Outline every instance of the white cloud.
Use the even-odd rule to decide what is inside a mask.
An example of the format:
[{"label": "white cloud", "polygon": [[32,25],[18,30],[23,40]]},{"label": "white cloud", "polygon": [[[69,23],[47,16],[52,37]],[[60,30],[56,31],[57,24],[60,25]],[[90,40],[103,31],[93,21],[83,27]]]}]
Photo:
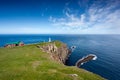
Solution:
[{"label": "white cloud", "polygon": [[[50,21],[56,26],[61,26],[68,30],[68,27],[70,31],[71,29],[71,33],[73,29],[76,31],[80,31],[76,33],[83,33],[88,34],[86,33],[103,34],[115,34],[119,33],[120,35],[120,14],[119,16],[120,12],[120,8],[119,10],[118,5],[119,7],[118,3],[120,3],[116,0],[113,4],[112,1],[107,3],[106,6],[102,6],[102,7],[98,5],[95,4],[95,3],[92,5],[91,6],[88,10],[87,8],[87,11],[79,15],[78,13],[76,16],[76,13],[70,13],[70,11],[73,12],[70,8],[64,9],[66,10],[65,12],[65,16],[67,17],[55,18],[50,16],[49,21]],[[78,15],[80,16],[77,16]]]}]

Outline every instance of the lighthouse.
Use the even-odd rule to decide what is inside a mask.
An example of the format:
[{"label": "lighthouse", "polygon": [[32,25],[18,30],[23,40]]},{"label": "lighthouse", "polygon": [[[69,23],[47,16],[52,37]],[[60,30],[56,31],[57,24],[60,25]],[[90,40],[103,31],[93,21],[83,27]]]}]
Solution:
[{"label": "lighthouse", "polygon": [[51,42],[51,39],[50,36],[48,42]]}]

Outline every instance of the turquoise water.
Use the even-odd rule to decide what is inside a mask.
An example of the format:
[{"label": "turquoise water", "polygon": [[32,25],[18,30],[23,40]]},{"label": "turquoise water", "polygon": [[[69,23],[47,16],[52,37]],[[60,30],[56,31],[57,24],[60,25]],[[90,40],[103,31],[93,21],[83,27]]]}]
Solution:
[{"label": "turquoise water", "polygon": [[72,66],[74,66],[77,60],[89,54],[94,54],[98,57],[97,60],[88,62],[81,66],[81,68],[82,68],[95,73],[101,75],[101,76],[106,78],[110,80],[120,80],[120,35],[0,35],[0,47],[4,46],[7,43],[11,42],[22,41],[26,44],[35,43],[39,42],[48,41],[48,39],[50,36],[52,40],[59,40],[65,43],[70,47],[71,46],[76,46],[76,48],[73,53],[72,53],[67,61],[67,65]]}]

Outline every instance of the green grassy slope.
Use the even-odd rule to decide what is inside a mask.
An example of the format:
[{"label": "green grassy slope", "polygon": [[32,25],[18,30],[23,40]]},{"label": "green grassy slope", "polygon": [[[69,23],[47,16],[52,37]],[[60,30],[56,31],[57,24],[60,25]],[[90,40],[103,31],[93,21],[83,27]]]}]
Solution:
[{"label": "green grassy slope", "polygon": [[[41,51],[40,49],[35,46],[38,44],[33,44],[31,45],[27,45],[22,47],[6,48],[0,48],[0,80],[104,80],[104,79],[97,75],[89,72],[85,70],[76,68],[77,67],[72,67],[66,66],[51,59],[49,54]],[[76,74],[79,76],[71,76],[71,74]],[[60,42],[56,42],[57,45],[60,46]],[[44,45],[49,43],[43,43],[39,45]]]}]

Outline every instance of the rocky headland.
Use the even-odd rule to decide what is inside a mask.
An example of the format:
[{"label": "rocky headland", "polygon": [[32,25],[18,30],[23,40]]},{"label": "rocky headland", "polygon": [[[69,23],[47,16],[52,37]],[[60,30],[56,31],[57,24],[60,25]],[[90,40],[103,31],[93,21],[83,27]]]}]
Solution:
[{"label": "rocky headland", "polygon": [[10,48],[0,48],[0,80],[105,80],[104,78],[100,77],[100,76],[85,70],[80,68],[78,68],[74,66],[68,66],[64,65],[67,59],[71,52],[68,48],[66,44],[59,41],[55,41],[51,42],[43,42],[34,44],[24,45],[26,46],[21,46]]},{"label": "rocky headland", "polygon": [[41,49],[45,52],[49,53],[52,59],[54,59],[54,60],[64,64],[66,63],[66,61],[71,53],[71,51],[67,46],[65,43],[60,42],[60,45],[57,46],[56,43],[58,43],[58,41],[54,41],[54,42],[49,43],[46,45],[41,46],[37,45],[37,47]]}]

